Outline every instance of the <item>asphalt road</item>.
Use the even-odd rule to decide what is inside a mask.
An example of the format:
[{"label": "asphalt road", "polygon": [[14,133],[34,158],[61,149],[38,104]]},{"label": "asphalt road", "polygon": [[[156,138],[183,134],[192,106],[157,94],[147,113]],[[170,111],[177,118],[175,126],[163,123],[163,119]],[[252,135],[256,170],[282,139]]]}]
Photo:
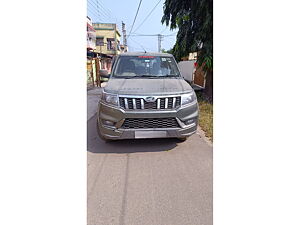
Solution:
[{"label": "asphalt road", "polygon": [[96,115],[88,121],[88,136],[87,140],[88,146],[88,187],[87,191],[88,199],[88,208],[87,217],[88,225],[187,225],[212,225],[212,191],[213,187],[212,154],[212,149],[198,134],[194,134],[185,142],[180,142],[175,139],[124,140],[107,143],[98,138],[96,130]]}]

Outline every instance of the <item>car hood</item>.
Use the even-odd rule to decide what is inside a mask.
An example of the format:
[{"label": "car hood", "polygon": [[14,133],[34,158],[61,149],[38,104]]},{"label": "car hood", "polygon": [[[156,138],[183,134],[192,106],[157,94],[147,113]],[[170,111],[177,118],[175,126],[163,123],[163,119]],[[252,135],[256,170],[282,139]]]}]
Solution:
[{"label": "car hood", "polygon": [[170,78],[154,79],[117,79],[111,78],[108,82],[104,89],[105,92],[113,93],[123,95],[154,95],[175,94],[179,94],[189,92],[193,90],[189,84],[183,79]]}]

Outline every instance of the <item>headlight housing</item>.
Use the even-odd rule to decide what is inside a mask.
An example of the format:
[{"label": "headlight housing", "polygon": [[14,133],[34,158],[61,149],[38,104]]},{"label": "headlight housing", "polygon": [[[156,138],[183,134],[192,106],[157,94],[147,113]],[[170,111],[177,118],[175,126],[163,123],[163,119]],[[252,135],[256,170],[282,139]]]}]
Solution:
[{"label": "headlight housing", "polygon": [[101,100],[106,103],[112,105],[118,106],[118,95],[114,94],[110,94],[105,92],[102,92],[101,95]]},{"label": "headlight housing", "polygon": [[182,95],[181,100],[181,105],[185,105],[191,103],[196,100],[196,96],[194,92],[190,92],[192,93],[184,94]]}]

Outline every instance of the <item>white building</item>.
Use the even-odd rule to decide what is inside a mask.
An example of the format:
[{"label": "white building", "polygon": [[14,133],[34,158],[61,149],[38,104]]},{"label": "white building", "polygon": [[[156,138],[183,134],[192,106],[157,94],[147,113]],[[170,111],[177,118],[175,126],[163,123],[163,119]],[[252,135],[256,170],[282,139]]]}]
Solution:
[{"label": "white building", "polygon": [[88,16],[87,19],[87,50],[95,50],[96,48],[96,32],[92,25],[92,22],[90,18]]}]

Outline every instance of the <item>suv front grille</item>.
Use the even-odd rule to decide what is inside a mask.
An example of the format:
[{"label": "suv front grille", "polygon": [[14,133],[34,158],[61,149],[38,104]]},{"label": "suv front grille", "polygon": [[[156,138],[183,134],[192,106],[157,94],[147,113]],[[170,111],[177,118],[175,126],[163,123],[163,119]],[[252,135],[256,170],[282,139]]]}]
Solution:
[{"label": "suv front grille", "polygon": [[176,118],[126,118],[122,126],[123,129],[136,129],[155,128],[178,128],[179,126],[178,122],[177,122]]},{"label": "suv front grille", "polygon": [[119,100],[120,106],[125,109],[174,109],[180,106],[181,102],[181,97],[179,96],[175,97],[166,97],[158,98],[153,102],[148,102],[142,98],[134,98],[120,97]]}]

